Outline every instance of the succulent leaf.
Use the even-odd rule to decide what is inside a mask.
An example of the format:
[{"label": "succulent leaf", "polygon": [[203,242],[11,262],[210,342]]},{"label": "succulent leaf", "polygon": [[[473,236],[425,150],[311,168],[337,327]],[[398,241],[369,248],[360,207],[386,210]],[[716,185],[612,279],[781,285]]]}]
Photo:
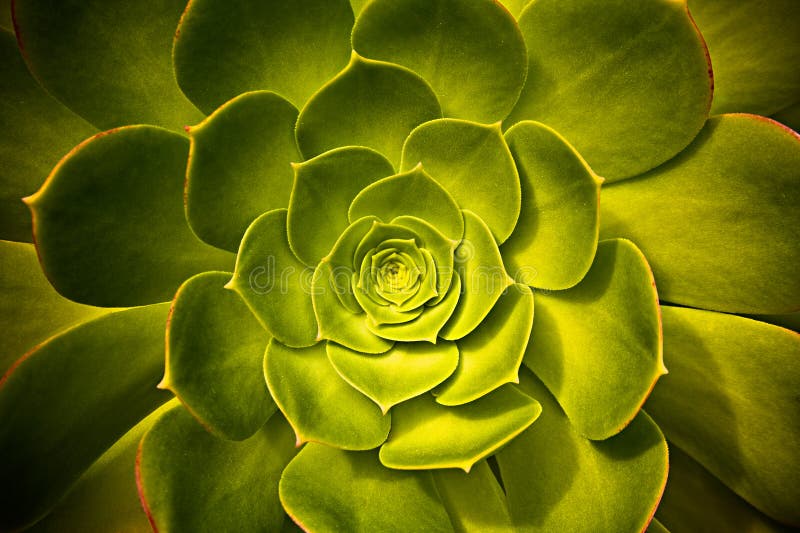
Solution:
[{"label": "succulent leaf", "polygon": [[456,531],[481,531],[489,533],[500,533],[509,531],[513,528],[504,491],[486,461],[480,461],[474,465],[469,474],[455,469],[442,469],[433,471],[433,476],[439,493]]},{"label": "succulent leaf", "polygon": [[416,72],[429,82],[439,98],[446,116],[491,123],[505,118],[515,103],[525,80],[526,68],[525,44],[513,17],[496,2],[485,0],[466,2],[454,0],[373,0],[360,14],[353,29],[352,41],[354,50],[366,57],[392,62],[405,66]]},{"label": "succulent leaf", "polygon": [[346,450],[365,450],[375,448],[384,442],[389,432],[391,415],[383,415],[378,407],[371,400],[351,386],[341,377],[328,359],[325,342],[310,347],[299,349],[285,346],[273,339],[267,349],[264,360],[264,372],[272,397],[295,431],[298,446],[309,441],[320,442]]},{"label": "succulent leaf", "polygon": [[470,403],[453,407],[437,404],[432,395],[423,395],[395,406],[392,410],[392,426],[389,438],[380,449],[380,459],[383,464],[391,468],[410,470],[450,468],[459,468],[468,473],[476,462],[490,455],[518,435],[537,419],[542,409],[538,402],[510,384],[502,387]]},{"label": "succulent leaf", "polygon": [[519,282],[541,289],[554,290],[567,289],[577,284],[590,268],[597,249],[599,225],[600,186],[602,182],[569,143],[555,131],[545,125],[530,121],[522,121],[508,130],[506,136],[520,174],[523,205],[514,233],[501,247],[503,259],[512,276]]},{"label": "succulent leaf", "polygon": [[166,365],[164,378],[158,386],[173,391],[176,395],[205,428],[225,438],[240,440],[252,436],[277,409],[268,392],[261,372],[264,354],[270,337],[237,293],[223,288],[231,274],[220,272],[207,272],[190,278],[179,289],[173,302],[167,332]]},{"label": "succulent leaf", "polygon": [[[21,198],[34,193],[50,170],[68,150],[84,139],[98,131],[79,116],[71,112],[46,92],[30,74],[18,48],[13,32],[0,29],[0,94],[12,104],[0,107],[0,130],[15,133],[4,136],[0,152],[0,239],[28,242],[32,241],[31,220]],[[11,17],[7,2],[3,11]]]},{"label": "succulent leaf", "polygon": [[590,439],[601,440],[615,435],[634,418],[659,377],[666,373],[662,357],[661,321],[657,296],[651,272],[643,255],[630,241],[620,240],[601,241],[593,265],[586,277],[575,288],[556,292],[536,292],[536,318],[524,362],[552,392],[578,432]]},{"label": "succulent leaf", "polygon": [[527,286],[516,284],[510,287],[501,296],[488,315],[474,331],[457,341],[459,355],[458,366],[452,376],[433,391],[437,402],[443,405],[461,405],[477,399],[506,383],[518,383],[518,373],[530,335],[534,317],[534,295]]},{"label": "succulent leaf", "polygon": [[796,504],[800,496],[800,489],[796,482],[800,473],[797,457],[800,452],[800,411],[795,386],[800,378],[800,335],[782,328],[743,318],[714,312],[663,306],[665,355],[671,372],[655,388],[646,406],[669,439],[754,506],[775,519],[796,526],[800,525],[800,516]]},{"label": "succulent leaf", "polygon": [[773,0],[764,3],[749,1],[721,0],[690,0],[688,4],[692,15],[707,44],[714,71],[714,99],[711,110],[713,114],[740,112],[761,114],[767,116],[800,100],[800,69],[795,68],[800,62],[800,34],[797,30],[797,22],[800,18],[800,4],[791,0]]},{"label": "succulent leaf", "polygon": [[272,336],[288,346],[301,347],[313,345],[317,339],[318,328],[314,313],[312,297],[309,293],[312,271],[297,259],[289,247],[286,226],[287,209],[277,209],[263,214],[251,224],[244,236],[236,262],[235,272],[231,281],[226,287],[237,292]]},{"label": "succulent leaf", "polygon": [[284,520],[284,514],[279,500],[277,483],[283,470],[295,454],[291,429],[284,419],[277,413],[254,435],[246,440],[236,442],[219,439],[209,434],[181,407],[177,406],[162,414],[142,439],[137,458],[136,473],[140,496],[154,531],[186,531],[243,529],[249,531],[264,529],[279,530]]},{"label": "succulent leaf", "polygon": [[114,2],[98,0],[15,0],[13,6],[15,31],[28,68],[42,86],[64,104],[99,129],[108,129],[130,124],[151,124],[179,131],[184,125],[198,123],[203,116],[181,92],[173,74],[171,56],[173,36],[185,4],[184,0],[153,0],[126,5],[124,9]]},{"label": "succulent leaf", "polygon": [[685,2],[670,0],[631,2],[627,0],[535,0],[525,10],[518,21],[528,49],[528,72],[527,81],[517,104],[506,121],[508,126],[525,119],[539,121],[557,130],[579,151],[597,173],[610,181],[631,177],[655,167],[679,153],[701,129],[707,117],[712,95],[711,69],[702,38],[690,18]]},{"label": "succulent leaf", "polygon": [[501,132],[499,123],[489,126],[463,120],[441,119],[424,123],[411,132],[404,144],[400,169],[405,172],[411,170],[418,164],[422,164],[425,171],[447,190],[461,208],[471,210],[486,222],[498,243],[504,242],[514,230],[519,215],[520,195],[520,179],[515,165]]},{"label": "succulent leaf", "polygon": [[440,334],[443,339],[456,340],[467,335],[477,327],[490,311],[501,295],[513,282],[505,270],[500,252],[488,226],[474,213],[464,210],[463,215],[465,223],[464,239],[455,251],[455,269],[461,280],[461,295],[453,313]]},{"label": "succulent leaf", "polygon": [[[0,504],[0,529],[13,530],[27,526],[43,516],[102,454],[131,428],[170,397],[155,387],[163,373],[164,350],[164,330],[169,304],[158,304],[109,314],[69,330],[39,345],[16,363],[0,381],[0,478],[5,486]],[[8,485],[12,479],[15,483],[12,491]]]},{"label": "succulent leaf", "polygon": [[[542,415],[538,421],[497,454],[498,461],[514,526],[520,530],[594,532],[643,531],[649,521],[661,497],[667,478],[667,445],[658,427],[644,412],[639,413],[627,428],[613,438],[600,442],[588,440],[579,434],[545,387],[528,371],[522,372],[520,388],[527,394],[534,395],[542,402]],[[548,456],[550,461],[535,461],[531,458]]]},{"label": "succulent leaf", "polygon": [[381,409],[384,414],[395,405],[429,391],[453,373],[459,361],[459,350],[455,343],[444,341],[435,344],[420,342],[398,343],[386,353],[377,355],[363,354],[332,343],[327,343],[327,352],[330,362],[344,380],[374,401]]},{"label": "succulent leaf", "polygon": [[44,271],[56,290],[73,301],[107,307],[144,305],[170,299],[182,282],[192,275],[207,270],[228,270],[234,256],[197,240],[186,224],[182,207],[184,174],[189,145],[185,138],[173,132],[150,126],[131,126],[99,134],[85,141],[61,160],[40,190],[26,200],[33,214],[37,251]]},{"label": "succulent leaf", "polygon": [[226,103],[198,125],[188,128],[191,144],[186,179],[186,218],[193,231],[205,242],[235,253],[245,231],[252,221],[265,211],[288,207],[294,177],[290,164],[301,159],[294,137],[294,127],[298,113],[297,109],[279,95],[266,91],[258,91],[241,95]]},{"label": "succulent leaf", "polygon": [[307,531],[392,531],[419,530],[434,533],[454,531],[437,493],[430,472],[406,472],[384,468],[374,451],[358,452],[346,451],[315,443],[308,443],[283,472],[280,483],[280,497],[285,508],[294,521]]},{"label": "succulent leaf", "polygon": [[371,149],[362,147],[343,147],[322,154],[314,158],[294,166],[294,183],[289,205],[287,222],[289,243],[299,259],[310,266],[315,266],[330,252],[340,236],[348,227],[348,210],[352,201],[363,188],[380,179],[395,174],[391,164],[384,156]]},{"label": "succulent leaf", "polygon": [[[750,115],[725,115],[712,118],[689,148],[669,163],[634,180],[603,188],[600,238],[625,237],[637,243],[648,258],[659,284],[659,294],[665,301],[719,311],[751,313],[783,313],[797,311],[800,305],[800,282],[795,265],[800,263],[800,209],[800,135],[764,118]],[[666,201],[684,197],[689,201]]]},{"label": "succulent leaf", "polygon": [[354,16],[346,0],[294,0],[288,3],[247,0],[233,3],[222,0],[192,0],[186,7],[176,34],[173,53],[175,75],[181,88],[197,107],[208,113],[237,95],[250,91],[264,89],[276,92],[298,107],[302,107],[315,90],[337,73],[347,63],[350,53],[349,38]]},{"label": "succulent leaf", "polygon": [[424,122],[441,117],[441,110],[436,96],[426,82],[412,71],[394,64],[366,59],[353,52],[350,62],[347,67],[315,93],[301,110],[296,129],[297,142],[302,154],[309,159],[331,149],[343,146],[355,145],[373,148],[387,157],[396,168],[399,163],[403,141],[414,128]]}]

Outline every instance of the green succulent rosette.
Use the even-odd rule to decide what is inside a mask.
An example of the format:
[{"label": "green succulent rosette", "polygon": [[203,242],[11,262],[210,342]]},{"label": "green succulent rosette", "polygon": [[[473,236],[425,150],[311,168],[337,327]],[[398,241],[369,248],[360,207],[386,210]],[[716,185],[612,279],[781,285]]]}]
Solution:
[{"label": "green succulent rosette", "polygon": [[12,0],[0,19],[0,125],[0,288],[0,372],[0,530],[107,531],[780,531],[799,526],[800,432],[800,277],[800,137],[797,133],[800,96],[800,5],[792,0],[757,2],[694,0],[491,0],[101,1]]}]

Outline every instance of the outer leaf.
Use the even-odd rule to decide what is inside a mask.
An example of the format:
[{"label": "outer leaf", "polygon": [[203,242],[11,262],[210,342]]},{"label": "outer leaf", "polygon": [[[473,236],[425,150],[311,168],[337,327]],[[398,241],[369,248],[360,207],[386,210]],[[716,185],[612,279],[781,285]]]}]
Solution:
[{"label": "outer leaf", "polygon": [[[800,136],[767,119],[745,115],[727,115],[711,119],[693,144],[677,158],[638,179],[604,189],[600,237],[625,236],[639,244],[653,267],[661,297],[666,301],[721,311],[752,313],[785,313],[800,309],[800,281],[795,268],[800,261],[800,209]],[[664,201],[681,197],[685,202]]]},{"label": "outer leaf", "polygon": [[58,295],[41,272],[34,247],[28,244],[0,241],[0,293],[3,297],[0,301],[0,328],[4,333],[0,339],[0,372],[4,372],[13,362],[29,349],[69,327],[102,315],[109,310],[76,304]]},{"label": "outer leaf", "polygon": [[461,296],[451,317],[441,332],[440,337],[450,340],[460,339],[468,334],[478,326],[490,311],[501,295],[513,282],[506,272],[496,243],[488,227],[479,217],[470,211],[463,210],[465,224],[464,239],[455,251],[455,269],[461,279]]},{"label": "outer leaf", "polygon": [[428,173],[450,193],[460,207],[474,212],[486,222],[499,244],[505,241],[514,229],[519,215],[520,201],[520,188],[519,177],[508,147],[503,138],[499,123],[489,126],[461,120],[441,119],[423,124],[410,133],[403,147],[401,171],[408,171],[421,162]]},{"label": "outer leaf", "polygon": [[261,216],[252,223],[245,234],[237,258],[234,276],[226,287],[235,290],[244,300],[258,319],[275,338],[290,346],[300,347],[315,344],[317,336],[317,325],[309,289],[312,272],[295,257],[288,244],[286,230],[287,209],[276,209]]},{"label": "outer leaf", "polygon": [[404,472],[388,469],[380,464],[375,452],[349,452],[310,442],[284,470],[280,484],[280,497],[285,509],[297,524],[307,531],[408,531],[445,532],[453,530],[429,472]]},{"label": "outer leaf", "polygon": [[455,407],[447,407],[437,404],[431,395],[424,395],[394,407],[392,412],[393,424],[389,440],[380,448],[381,463],[391,468],[405,469],[460,468],[468,473],[476,462],[486,457],[510,441],[536,420],[541,412],[540,404],[511,385],[507,385],[473,402]]},{"label": "outer leaf", "polygon": [[659,376],[666,373],[662,357],[661,325],[658,298],[650,269],[643,255],[632,243],[621,239],[601,242],[593,265],[586,277],[574,289],[553,293],[537,292],[536,318],[524,362],[545,384],[554,395],[578,432],[591,439],[605,439],[621,431],[636,415]]},{"label": "outer leaf", "polygon": [[[18,50],[13,31],[0,30],[0,94],[3,104],[0,108],[0,130],[14,133],[4,136],[0,149],[0,224],[0,238],[26,242],[32,242],[32,231],[29,214],[21,199],[35,191],[61,156],[80,141],[96,132],[92,126],[66,108],[44,91],[30,74]],[[10,19],[9,1],[0,11]]]},{"label": "outer leaf", "polygon": [[342,379],[328,360],[325,344],[319,343],[306,349],[292,349],[277,342],[273,339],[270,343],[264,359],[264,371],[271,394],[295,431],[298,446],[309,441],[322,442],[342,449],[359,450],[375,448],[384,442],[389,432],[391,415],[383,415],[376,405]]},{"label": "outer leaf", "polygon": [[205,241],[213,245],[236,252],[243,234],[251,222],[265,211],[288,207],[293,180],[293,174],[290,163],[301,159],[294,137],[294,126],[298,113],[297,109],[277,94],[263,91],[244,94],[226,103],[200,124],[188,130],[192,141],[187,172],[186,205],[187,220],[195,233]]},{"label": "outer leaf", "polygon": [[160,304],[111,314],[68,331],[47,341],[18,362],[0,381],[0,468],[3,497],[0,501],[0,528],[7,530],[22,528],[39,518],[52,507],[91,465],[118,439],[154,409],[168,399],[169,395],[155,388],[163,371],[163,333],[169,304]]},{"label": "outer leaf", "polygon": [[526,67],[525,44],[513,17],[495,2],[484,0],[465,2],[449,0],[374,0],[360,15],[353,30],[353,47],[362,55],[403,65],[418,73],[429,82],[440,99],[445,115],[488,123],[504,119],[515,103],[525,81]]},{"label": "outer leaf", "polygon": [[500,0],[500,2],[514,17],[518,18],[526,5],[530,3],[533,0]]},{"label": "outer leaf", "polygon": [[794,104],[781,110],[771,116],[773,119],[797,131],[800,130],[800,100]]},{"label": "outer leaf", "polygon": [[289,3],[256,1],[192,0],[187,6],[176,35],[174,49],[175,73],[180,87],[198,107],[208,113],[226,101],[246,91],[265,89],[277,92],[300,108],[316,89],[339,71],[347,62],[350,51],[349,37],[353,22],[353,14],[347,0],[296,0]]},{"label": "outer leaf", "polygon": [[166,402],[131,429],[99,458],[81,477],[71,490],[55,507],[51,512],[29,530],[33,533],[82,533],[87,531],[150,532],[148,518],[142,507],[136,486],[135,467],[137,451],[143,435],[163,413],[179,403],[177,399]]},{"label": "outer leaf", "polygon": [[753,533],[788,532],[788,528],[783,527],[762,514],[740,498],[690,457],[675,446],[670,446],[670,471],[665,493],[656,513],[656,517],[673,531],[711,531],[735,533],[745,531]]},{"label": "outer leaf", "polygon": [[449,194],[418,165],[410,171],[382,179],[362,190],[354,199],[349,209],[348,215],[351,223],[365,216],[376,216],[382,220],[388,222],[400,216],[413,216],[426,221],[452,240],[460,240],[464,231],[464,222],[457,203]]},{"label": "outer leaf", "polygon": [[769,115],[797,101],[800,94],[800,36],[796,23],[800,18],[800,5],[792,0],[773,0],[769,2],[722,0],[689,0],[689,8],[708,46],[714,71],[714,99],[712,107],[712,113],[744,112]]},{"label": "outer leaf", "polygon": [[263,355],[270,337],[237,294],[222,288],[231,276],[222,272],[209,272],[195,276],[182,285],[173,301],[167,333],[166,373],[159,387],[171,389],[203,426],[220,436],[242,441],[261,428],[276,408],[267,391],[262,374]]},{"label": "outer leaf", "polygon": [[647,526],[646,533],[670,533],[669,530],[664,527],[657,519],[653,518],[649,525]]},{"label": "outer leaf", "polygon": [[540,420],[498,453],[497,457],[515,528],[521,531],[619,532],[644,530],[658,504],[667,479],[667,445],[658,427],[645,413],[640,413],[622,433],[602,442],[588,441],[577,432],[544,386],[530,373],[524,372],[521,378],[521,388],[528,394],[536,395],[542,402],[543,412]]},{"label": "outer leaf", "polygon": [[527,286],[515,284],[502,295],[492,310],[474,331],[457,342],[459,354],[458,366],[452,376],[433,392],[437,402],[443,405],[460,405],[474,400],[506,383],[518,383],[518,373],[530,335],[534,317],[534,301],[533,294]]},{"label": "outer leaf", "polygon": [[702,38],[693,24],[684,1],[664,0],[633,2],[626,0],[537,0],[526,8],[519,21],[528,51],[529,69],[525,87],[507,123],[530,119],[548,124],[567,138],[599,174],[612,181],[636,175],[655,167],[674,156],[692,140],[706,120],[712,92],[711,70]]},{"label": "outer leaf", "polygon": [[800,498],[800,487],[796,482],[800,475],[800,404],[797,393],[800,376],[800,335],[778,327],[743,318],[710,312],[664,306],[665,351],[671,372],[654,390],[646,406],[670,440],[694,458],[713,474],[750,503],[772,517],[795,526],[800,525],[800,515],[796,503]]},{"label": "outer leaf", "polygon": [[301,112],[297,123],[296,136],[301,153],[308,159],[336,147],[354,145],[370,147],[385,155],[395,166],[399,163],[402,144],[412,129],[423,122],[441,117],[441,111],[436,96],[424,80],[408,69],[392,64],[365,59],[353,52],[350,62],[345,69],[313,95]]},{"label": "outer leaf", "polygon": [[224,531],[233,529],[246,531],[267,530],[278,531],[285,519],[278,496],[278,480],[282,471],[295,454],[289,426],[281,416],[275,414],[261,430],[247,440],[234,442],[218,439],[204,431],[186,411],[178,406],[164,413],[142,439],[136,462],[136,476],[140,496],[154,531]]},{"label": "outer leaf", "polygon": [[37,249],[43,270],[58,291],[74,301],[102,306],[134,306],[170,299],[179,285],[189,276],[204,270],[229,268],[232,256],[199,241],[186,226],[182,205],[184,172],[189,143],[180,135],[150,126],[131,126],[96,135],[79,145],[58,164],[40,190],[26,200],[33,213]]},{"label": "outer leaf", "polygon": [[297,256],[307,265],[316,266],[332,249],[338,238],[349,225],[347,211],[353,199],[363,188],[378,180],[394,173],[391,163],[374,150],[362,147],[344,147],[327,152],[313,159],[294,166],[294,184],[290,201],[287,223],[289,243]]},{"label": "outer leaf", "polygon": [[513,529],[507,505],[505,494],[487,463],[482,461],[477,463],[469,474],[453,469],[439,470],[433,471],[434,480],[456,531],[463,532],[475,531],[504,533]]},{"label": "outer leaf", "polygon": [[343,379],[375,402],[385,414],[395,405],[426,392],[446,379],[455,369],[459,359],[459,350],[455,343],[443,342],[435,345],[427,343],[407,343],[397,344],[385,354],[377,355],[369,355],[350,350],[329,342],[327,346],[327,352],[330,362]]},{"label": "outer leaf", "polygon": [[569,143],[555,131],[545,125],[525,120],[513,126],[505,135],[519,170],[522,188],[523,206],[515,231],[501,249],[504,261],[515,280],[538,288],[554,290],[570,288],[579,282],[590,268],[597,248],[599,225],[599,201],[602,178],[598,177]]},{"label": "outer leaf", "polygon": [[124,3],[101,0],[14,0],[14,19],[18,42],[31,71],[42,86],[71,109],[99,128],[107,129],[127,124],[152,124],[175,129],[197,122],[203,117],[179,89],[172,71],[171,57],[172,37],[186,1],[180,0],[154,0],[146,2]]}]

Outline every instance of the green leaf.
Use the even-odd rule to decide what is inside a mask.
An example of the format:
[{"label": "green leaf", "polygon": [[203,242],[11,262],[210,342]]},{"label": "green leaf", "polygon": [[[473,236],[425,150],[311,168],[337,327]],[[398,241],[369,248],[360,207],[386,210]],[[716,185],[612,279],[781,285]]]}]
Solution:
[{"label": "green leaf", "polygon": [[427,341],[436,344],[438,335],[452,315],[461,295],[461,283],[459,275],[454,272],[451,277],[451,284],[444,298],[434,305],[428,306],[418,318],[402,324],[377,324],[367,323],[368,328],[380,337],[405,342]]},{"label": "green leaf", "polygon": [[523,206],[516,228],[510,238],[501,248],[503,259],[514,278],[519,282],[539,288],[553,290],[570,288],[579,282],[590,268],[598,244],[600,187],[603,180],[595,174],[572,146],[554,130],[537,122],[525,121],[517,124],[507,131],[506,138],[519,170],[522,189]]},{"label": "green leaf", "polygon": [[796,332],[800,332],[800,312],[792,313],[773,315],[754,315],[750,317],[760,321],[780,326],[787,329],[790,329]]},{"label": "green leaf", "polygon": [[532,2],[532,0],[499,0],[499,3],[503,5],[514,17],[518,19],[521,13],[526,6]]},{"label": "green leaf", "polygon": [[561,133],[583,155],[594,170],[610,181],[631,177],[655,167],[669,159],[691,142],[706,120],[712,93],[711,69],[702,38],[693,24],[683,1],[665,0],[634,2],[627,0],[538,0],[525,10],[519,22],[527,46],[529,61],[527,81],[517,104],[507,121],[508,125],[528,119],[545,123]]},{"label": "green leaf", "polygon": [[292,252],[287,241],[286,225],[287,209],[276,209],[257,218],[249,227],[243,238],[237,258],[234,276],[226,287],[234,290],[240,295],[257,318],[272,335],[286,345],[298,347],[309,346],[316,342],[318,329],[310,292],[312,270],[300,262]]},{"label": "green leaf", "polygon": [[444,380],[455,370],[459,357],[459,350],[455,343],[441,342],[437,344],[421,343],[405,343],[397,344],[385,354],[371,355],[361,353],[327,342],[327,352],[329,360],[340,376],[352,386],[373,400],[381,409],[384,414],[393,406],[430,390]]},{"label": "green leaf", "polygon": [[394,342],[376,336],[368,327],[366,313],[353,314],[343,303],[344,297],[339,296],[339,291],[351,291],[351,286],[342,287],[339,283],[342,272],[348,276],[352,275],[346,267],[335,266],[327,260],[323,260],[315,270],[312,285],[313,308],[319,324],[318,340],[327,339],[360,352],[377,354],[386,352],[393,346]]},{"label": "green leaf", "polygon": [[11,6],[12,0],[0,0],[0,28],[1,28],[9,32],[13,32],[13,24],[11,10]]},{"label": "green leaf", "polygon": [[505,495],[486,461],[479,461],[468,474],[455,469],[433,470],[433,476],[439,493],[457,532],[469,532],[504,533],[513,530]]},{"label": "green leaf", "polygon": [[728,115],[712,118],[690,148],[669,163],[635,180],[603,188],[600,238],[624,236],[638,243],[652,265],[661,298],[670,302],[720,311],[750,313],[784,313],[799,310],[800,282],[796,267],[800,260],[800,209],[800,136],[767,119],[745,115]]},{"label": "green leaf", "polygon": [[460,405],[474,400],[506,383],[518,383],[518,373],[530,335],[534,317],[534,301],[533,294],[527,286],[515,284],[502,295],[488,315],[474,331],[457,342],[459,354],[458,366],[453,375],[433,392],[437,402],[443,405]]},{"label": "green leaf", "polygon": [[0,301],[0,328],[4,333],[0,338],[0,372],[4,372],[11,364],[28,350],[50,337],[70,327],[105,314],[109,310],[76,304],[62,297],[53,289],[41,271],[34,246],[24,243],[0,241],[0,293],[3,297]]},{"label": "green leaf", "polygon": [[[0,130],[13,133],[4,136],[0,148],[0,223],[0,238],[26,242],[32,242],[32,231],[30,214],[20,198],[32,194],[40,186],[52,168],[67,151],[80,141],[96,132],[95,128],[67,109],[43,90],[29,72],[17,47],[17,43],[13,33],[0,29],[0,97],[4,103],[0,109]],[[10,19],[10,9],[7,1],[4,10]]]},{"label": "green leaf", "polygon": [[77,302],[109,307],[142,305],[170,299],[180,284],[191,275],[206,270],[229,269],[233,255],[202,243],[192,233],[186,224],[183,209],[183,182],[189,142],[180,135],[152,126],[131,126],[99,134],[78,146],[56,167],[40,190],[26,200],[33,213],[37,249],[43,269],[51,283],[61,294]]},{"label": "green leaf", "polygon": [[392,428],[387,442],[380,449],[380,461],[390,468],[405,469],[460,468],[468,473],[474,464],[492,453],[513,439],[537,419],[542,410],[540,404],[512,385],[506,385],[466,405],[448,407],[437,404],[432,395],[424,395],[395,406],[392,410]]},{"label": "green leaf", "polygon": [[429,82],[439,98],[445,115],[488,123],[501,120],[509,113],[519,95],[525,80],[526,66],[525,44],[513,17],[494,1],[482,0],[468,2],[453,0],[374,0],[359,16],[353,30],[353,48],[362,55],[403,65],[418,73]]},{"label": "green leaf", "polygon": [[602,440],[618,433],[634,418],[659,377],[666,373],[662,356],[661,322],[657,295],[651,272],[644,256],[631,242],[620,239],[600,242],[593,266],[586,277],[574,288],[553,293],[537,292],[536,318],[524,362],[547,385],[579,433],[590,439]]},{"label": "green leaf", "polygon": [[783,532],[788,533],[789,529],[771,520],[740,498],[699,464],[675,446],[670,445],[670,472],[663,498],[656,512],[657,519],[676,532],[685,531],[709,531],[734,533],[744,531],[754,533]]},{"label": "green leaf", "polygon": [[294,429],[298,446],[309,441],[319,442],[350,450],[361,450],[375,448],[384,442],[389,432],[391,415],[382,415],[381,411],[374,403],[343,380],[328,360],[325,343],[319,343],[309,348],[297,349],[286,347],[273,339],[268,346],[264,361],[264,372],[271,394],[278,406]]},{"label": "green leaf", "polygon": [[670,533],[669,530],[664,527],[657,519],[653,518],[648,526],[647,525],[646,533]]},{"label": "green leaf", "polygon": [[162,414],[178,404],[178,400],[174,399],[163,404],[131,429],[99,458],[82,476],[66,496],[40,521],[27,531],[34,533],[80,533],[91,531],[143,532],[151,530],[147,515],[142,507],[136,486],[135,465],[137,452],[141,438]]},{"label": "green leaf", "polygon": [[263,428],[247,440],[236,442],[219,439],[208,433],[179,405],[162,415],[142,440],[137,458],[136,473],[140,496],[154,531],[225,531],[234,530],[251,531],[264,530],[275,531],[280,529],[284,519],[278,493],[278,481],[282,471],[295,454],[290,428],[281,416],[274,414]]},{"label": "green leaf", "polygon": [[287,513],[306,531],[407,531],[448,532],[452,529],[429,472],[404,472],[388,469],[381,465],[375,452],[349,452],[310,442],[295,458],[284,471],[280,484],[280,496]]},{"label": "green leaf", "polygon": [[43,87],[72,110],[99,128],[107,129],[128,124],[151,124],[173,129],[198,122],[203,116],[186,98],[179,88],[172,70],[171,56],[174,32],[185,4],[185,0],[154,0],[126,5],[123,10],[118,4],[101,0],[15,0],[14,5],[15,26],[19,42],[30,71]]},{"label": "green leaf", "polygon": [[451,119],[440,119],[423,124],[411,132],[403,147],[401,171],[408,171],[421,163],[427,172],[453,196],[459,207],[473,211],[486,222],[498,243],[505,241],[514,229],[519,215],[520,203],[520,182],[516,167],[504,139],[498,123],[489,126],[467,121]]},{"label": "green leaf", "polygon": [[800,512],[796,504],[800,499],[800,462],[800,404],[797,393],[800,376],[800,335],[785,329],[744,318],[712,312],[663,306],[665,348],[670,374],[659,382],[646,406],[670,440],[695,459],[730,488],[763,512],[779,520],[796,526],[800,525]]},{"label": "green leaf", "polygon": [[379,153],[365,147],[345,147],[332,150],[310,160],[294,166],[294,182],[290,202],[287,222],[289,243],[297,256],[309,266],[316,266],[332,249],[338,238],[349,225],[347,214],[351,202],[363,188],[378,180],[395,173],[390,162]]},{"label": "green leaf", "polygon": [[349,38],[354,18],[347,0],[296,0],[290,3],[250,1],[227,2],[223,0],[192,0],[187,6],[176,35],[174,49],[174,68],[178,83],[187,96],[207,114],[226,101],[244,92],[266,88],[279,94],[300,108],[316,89],[337,73],[347,63],[350,52]]},{"label": "green leaf", "polygon": [[707,44],[713,66],[714,94],[712,113],[744,112],[769,115],[796,102],[800,93],[800,34],[796,24],[800,17],[800,6],[795,0],[772,0],[768,2],[725,0],[690,0],[689,5],[692,15]]},{"label": "green leaf", "polygon": [[191,144],[187,174],[186,201],[186,217],[193,231],[205,242],[235,252],[246,229],[253,220],[266,211],[287,207],[292,189],[293,173],[290,163],[301,159],[294,137],[294,127],[298,114],[297,109],[277,94],[264,91],[244,94],[226,103],[200,124],[189,129]]},{"label": "green leaf", "polygon": [[505,270],[500,252],[488,226],[475,213],[465,210],[463,212],[465,227],[463,240],[455,251],[455,269],[461,279],[461,294],[452,316],[440,333],[441,337],[450,340],[456,340],[465,336],[475,329],[483,320],[503,293],[513,282]]},{"label": "green leaf", "polygon": [[349,209],[348,215],[351,222],[366,216],[376,216],[387,223],[400,216],[413,216],[426,221],[451,240],[461,240],[464,230],[464,222],[457,203],[452,196],[427,174],[420,164],[410,171],[385,178],[376,182],[362,190],[354,199]]},{"label": "green leaf", "polygon": [[39,518],[52,507],[91,465],[117,440],[170,396],[155,387],[163,373],[164,331],[169,304],[160,304],[110,314],[70,330],[45,342],[17,363],[0,381],[0,442],[0,480],[14,480],[14,489],[5,491],[0,503],[0,528],[7,530],[22,528]]},{"label": "green leaf", "polygon": [[535,395],[542,402],[542,415],[536,423],[497,454],[510,512],[516,528],[526,531],[562,531],[596,533],[644,530],[658,504],[667,479],[667,445],[657,425],[642,411],[621,434],[601,442],[590,441],[580,435],[543,385],[530,372],[522,372],[521,387],[526,394]]},{"label": "green leaf", "polygon": [[172,390],[204,427],[220,437],[239,440],[252,436],[267,420],[276,408],[268,393],[262,374],[263,356],[270,337],[239,296],[223,288],[231,274],[220,272],[208,272],[190,278],[179,289],[173,301],[167,333],[166,367],[164,378],[158,387]]},{"label": "green leaf", "polygon": [[424,80],[411,71],[397,65],[365,59],[353,52],[350,62],[346,68],[314,94],[301,111],[296,130],[298,145],[302,154],[308,159],[334,148],[349,145],[357,145],[372,148],[386,156],[395,166],[399,163],[403,141],[416,126],[426,121],[441,117],[441,111],[436,96]]}]

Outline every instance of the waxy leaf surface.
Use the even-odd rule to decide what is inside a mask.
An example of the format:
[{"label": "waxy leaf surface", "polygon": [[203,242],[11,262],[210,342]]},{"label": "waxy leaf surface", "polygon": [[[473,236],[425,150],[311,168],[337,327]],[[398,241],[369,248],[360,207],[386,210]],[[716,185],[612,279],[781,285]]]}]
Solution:
[{"label": "waxy leaf surface", "polygon": [[659,376],[666,373],[662,357],[661,326],[658,299],[650,270],[644,256],[631,242],[619,239],[601,242],[593,265],[586,277],[574,288],[557,292],[539,292],[536,296],[536,318],[524,362],[547,385],[578,432],[589,438],[601,440],[616,434],[634,418]]},{"label": "waxy leaf surface", "polygon": [[377,405],[342,379],[328,359],[325,343],[319,343],[309,348],[295,349],[284,346],[273,339],[268,347],[264,361],[264,371],[271,394],[278,406],[294,429],[298,445],[310,441],[325,443],[342,449],[359,450],[375,448],[385,441],[390,425],[390,415],[383,415]]},{"label": "waxy leaf surface", "polygon": [[186,224],[183,207],[183,185],[189,142],[181,135],[151,126],[131,126],[99,134],[79,145],[57,165],[41,189],[26,200],[33,213],[37,251],[45,274],[59,292],[74,301],[108,307],[144,305],[170,299],[183,281],[199,271],[229,269],[233,259],[232,254],[210,246],[197,239]]}]

